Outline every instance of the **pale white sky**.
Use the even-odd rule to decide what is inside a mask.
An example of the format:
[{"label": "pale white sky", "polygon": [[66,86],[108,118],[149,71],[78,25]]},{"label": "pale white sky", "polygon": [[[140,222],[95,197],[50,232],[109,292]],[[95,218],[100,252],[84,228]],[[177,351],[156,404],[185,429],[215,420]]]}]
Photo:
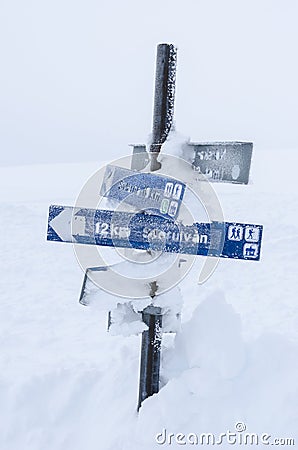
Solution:
[{"label": "pale white sky", "polygon": [[11,164],[106,159],[127,154],[129,142],[145,143],[151,130],[156,46],[158,42],[172,42],[178,46],[178,66],[175,117],[178,130],[196,140],[253,140],[257,149],[297,147],[298,77],[297,49],[298,37],[298,8],[296,0],[173,0],[129,1],[59,0],[8,0],[0,5],[0,54],[1,60],[0,83],[0,164]]}]

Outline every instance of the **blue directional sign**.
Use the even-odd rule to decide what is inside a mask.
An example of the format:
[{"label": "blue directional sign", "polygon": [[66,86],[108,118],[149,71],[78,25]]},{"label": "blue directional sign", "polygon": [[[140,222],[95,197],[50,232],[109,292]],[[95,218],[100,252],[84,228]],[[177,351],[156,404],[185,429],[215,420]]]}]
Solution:
[{"label": "blue directional sign", "polygon": [[116,166],[108,165],[105,174],[101,190],[101,195],[119,201],[123,201],[139,209],[149,211],[155,214],[161,215],[167,218],[176,218],[183,198],[186,187],[184,183],[169,177],[147,173],[142,173]]},{"label": "blue directional sign", "polygon": [[251,260],[260,260],[260,253],[263,227],[259,225],[226,222],[196,223],[189,225],[185,225],[178,223],[172,219],[167,219],[161,216],[144,213],[116,212],[108,210],[100,210],[51,205],[49,211],[47,239],[51,241],[68,242],[106,246],[140,249],[147,250],[151,249],[166,252],[179,253]]}]

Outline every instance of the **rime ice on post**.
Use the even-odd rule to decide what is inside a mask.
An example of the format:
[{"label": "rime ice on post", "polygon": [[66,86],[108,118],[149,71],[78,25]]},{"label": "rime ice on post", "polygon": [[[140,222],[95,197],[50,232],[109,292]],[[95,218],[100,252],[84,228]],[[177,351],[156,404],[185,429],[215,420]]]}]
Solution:
[{"label": "rime ice on post", "polygon": [[155,87],[153,122],[152,141],[150,148],[151,156],[151,171],[156,171],[161,167],[157,159],[159,153],[162,145],[166,140],[172,125],[174,113],[175,90],[177,55],[177,50],[173,44],[159,44],[157,48]]}]

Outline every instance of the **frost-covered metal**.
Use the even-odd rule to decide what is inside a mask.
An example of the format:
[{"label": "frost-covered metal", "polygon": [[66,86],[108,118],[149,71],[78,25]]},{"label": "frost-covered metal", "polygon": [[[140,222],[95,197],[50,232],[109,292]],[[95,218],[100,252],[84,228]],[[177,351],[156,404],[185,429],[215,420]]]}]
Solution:
[{"label": "frost-covered metal", "polygon": [[51,205],[49,211],[47,239],[51,241],[66,242],[124,248],[132,248],[140,250],[150,250],[174,253],[209,256],[225,258],[242,259],[256,261],[260,259],[263,225],[231,222],[222,222],[200,223],[196,222],[191,225],[184,225],[172,219],[167,219],[159,215],[145,213],[133,213],[121,211],[99,210],[84,208],[75,208],[57,205]]},{"label": "frost-covered metal", "polygon": [[177,56],[177,48],[172,44],[159,44],[157,48],[155,87],[154,106],[153,119],[152,142],[150,148],[150,152],[155,153],[151,161],[151,171],[157,170],[160,167],[157,162],[157,155],[160,151],[162,145],[167,138],[173,122],[175,95],[176,74]]},{"label": "frost-covered metal", "polygon": [[192,164],[193,169],[197,172],[198,180],[202,181],[217,182],[225,182],[239,184],[248,184],[251,162],[253,146],[252,142],[239,142],[233,141],[231,142],[218,142],[202,143],[188,142],[184,149],[184,155]]},{"label": "frost-covered metal", "polygon": [[139,409],[143,401],[150,396],[159,391],[160,358],[161,354],[162,326],[162,309],[151,305],[144,309],[142,314],[143,322],[148,326],[148,330],[142,332],[142,338],[141,359],[140,368],[140,374],[139,397],[138,409]]}]

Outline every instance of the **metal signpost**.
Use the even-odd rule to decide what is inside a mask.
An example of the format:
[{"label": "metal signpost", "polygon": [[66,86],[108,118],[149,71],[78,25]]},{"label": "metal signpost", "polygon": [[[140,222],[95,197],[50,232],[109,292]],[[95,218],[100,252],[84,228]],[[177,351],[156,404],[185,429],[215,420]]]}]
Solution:
[{"label": "metal signpost", "polygon": [[[125,248],[170,253],[238,259],[249,261],[259,261],[260,257],[263,228],[262,225],[228,222],[193,223],[187,226],[177,220],[187,184],[170,177],[154,173],[162,167],[158,159],[162,146],[166,141],[173,122],[174,109],[177,49],[171,44],[160,44],[157,49],[153,124],[152,139],[148,153],[144,144],[133,145],[133,153],[131,169],[107,165],[100,194],[118,204],[117,210],[94,209],[55,205],[50,206],[48,222],[47,239],[51,241]],[[201,143],[189,142],[183,148],[185,159],[191,162],[195,182],[206,181],[248,184],[253,144],[242,142]],[[139,397],[138,409],[146,398],[159,391],[159,379],[162,331],[165,331],[163,309],[153,304],[153,300],[159,293],[158,280],[153,278],[149,283],[150,288],[141,281],[136,279],[135,284],[140,293],[152,298],[152,303],[139,313],[148,329],[142,333]],[[112,272],[112,266],[88,267],[86,271],[79,303],[88,304],[88,278],[91,273],[101,280],[108,278]],[[130,212],[120,210],[122,202],[131,208]],[[140,172],[148,166],[150,161],[150,173]],[[186,257],[179,259],[178,271]],[[113,315],[109,313],[109,327]]]}]

